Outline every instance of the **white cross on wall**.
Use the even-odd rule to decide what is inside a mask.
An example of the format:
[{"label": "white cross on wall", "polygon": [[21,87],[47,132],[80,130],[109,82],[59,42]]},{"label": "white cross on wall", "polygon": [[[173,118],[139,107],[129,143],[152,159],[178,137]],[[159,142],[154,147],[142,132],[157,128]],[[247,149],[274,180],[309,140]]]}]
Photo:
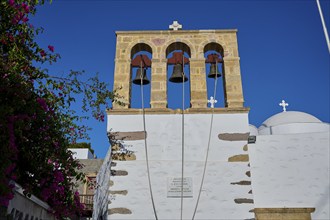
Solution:
[{"label": "white cross on wall", "polygon": [[210,100],[208,100],[208,103],[212,104],[209,106],[212,108],[214,108],[214,104],[217,103],[217,100],[214,99],[212,95],[210,98]]},{"label": "white cross on wall", "polygon": [[169,29],[176,31],[179,29],[182,29],[182,25],[177,22],[179,21],[173,21],[173,22],[170,26],[169,24]]},{"label": "white cross on wall", "polygon": [[290,105],[287,103],[286,103],[283,99],[281,103],[278,104],[283,107],[283,112],[286,112],[286,106]]}]

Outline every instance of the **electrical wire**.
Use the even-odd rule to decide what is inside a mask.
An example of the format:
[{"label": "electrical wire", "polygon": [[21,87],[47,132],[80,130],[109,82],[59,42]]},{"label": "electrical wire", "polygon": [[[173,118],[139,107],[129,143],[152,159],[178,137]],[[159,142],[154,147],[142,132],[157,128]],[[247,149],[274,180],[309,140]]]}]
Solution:
[{"label": "electrical wire", "polygon": [[144,140],[146,159],[147,171],[149,187],[150,194],[153,208],[155,219],[158,220],[157,214],[154,201],[152,189],[151,184],[150,172],[149,165],[147,145],[146,134],[146,122],[145,117],[144,100],[143,83],[143,79],[144,75],[142,70],[142,60],[141,62],[141,73],[140,77],[141,85],[140,84],[141,90],[141,101],[142,105],[143,121],[144,136]]},{"label": "electrical wire", "polygon": [[330,45],[329,38],[327,30],[324,19],[321,7],[319,0],[316,0],[320,16],[323,28],[323,29],[325,36],[329,52],[330,54]]},{"label": "electrical wire", "polygon": [[[206,154],[205,159],[203,173],[202,178],[198,195],[197,199],[196,204],[192,218],[192,220],[194,220],[199,203],[200,198],[202,189],[203,187],[205,176],[207,164],[209,152],[211,139],[211,135],[213,127],[214,107],[213,109],[212,107],[212,112],[211,116],[210,127],[209,131],[208,142]],[[218,79],[217,75],[218,73],[217,60],[216,63],[216,73],[215,77],[214,94],[214,101],[216,98],[217,80]]]}]

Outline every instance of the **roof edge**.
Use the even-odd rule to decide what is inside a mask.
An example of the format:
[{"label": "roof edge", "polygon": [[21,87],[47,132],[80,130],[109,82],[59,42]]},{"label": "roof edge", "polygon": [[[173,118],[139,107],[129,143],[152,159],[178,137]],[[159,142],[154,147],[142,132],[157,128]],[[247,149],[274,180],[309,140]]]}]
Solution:
[{"label": "roof edge", "polygon": [[206,29],[204,30],[176,30],[178,31],[170,30],[138,30],[120,31],[115,31],[116,36],[122,34],[127,34],[131,35],[140,34],[183,34],[188,33],[192,34],[205,33],[236,33],[239,31],[236,29]]}]

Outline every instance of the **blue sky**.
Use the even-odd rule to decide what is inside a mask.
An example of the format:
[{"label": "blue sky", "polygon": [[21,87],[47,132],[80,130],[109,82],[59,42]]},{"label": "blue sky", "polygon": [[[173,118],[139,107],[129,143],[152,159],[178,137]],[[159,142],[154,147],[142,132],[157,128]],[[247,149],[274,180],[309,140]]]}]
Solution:
[{"label": "blue sky", "polygon": [[[249,115],[250,123],[258,126],[269,117],[283,110],[278,105],[283,98],[289,103],[288,110],[308,112],[323,121],[329,122],[329,111],[330,58],[316,2],[312,0],[302,1],[105,1],[84,1],[66,0],[58,1],[54,0],[52,4],[47,3],[40,8],[35,18],[31,19],[34,25],[43,27],[45,31],[37,40],[45,47],[50,44],[55,46],[56,52],[60,53],[62,58],[59,62],[49,68],[52,74],[59,75],[67,72],[71,69],[78,70],[84,70],[88,73],[99,73],[100,79],[107,82],[112,89],[116,38],[115,31],[124,30],[166,30],[173,20],[178,20],[185,30],[212,29],[238,29],[238,40],[245,106],[252,108]],[[86,123],[94,129],[90,133],[92,146],[99,158],[104,157],[108,149],[109,145],[106,133],[106,122],[102,123],[90,120]],[[320,0],[328,30],[330,30],[330,0]],[[218,101],[219,107],[223,101],[220,94]],[[170,94],[171,99],[175,94]],[[135,107],[140,104],[135,102]]]}]

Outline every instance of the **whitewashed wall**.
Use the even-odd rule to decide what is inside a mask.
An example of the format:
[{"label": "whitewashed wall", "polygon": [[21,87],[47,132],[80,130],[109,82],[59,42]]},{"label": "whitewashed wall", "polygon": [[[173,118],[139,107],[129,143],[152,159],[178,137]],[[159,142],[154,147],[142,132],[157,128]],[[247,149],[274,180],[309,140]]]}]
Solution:
[{"label": "whitewashed wall", "polygon": [[[202,194],[195,219],[248,219],[254,216],[249,210],[253,209],[253,204],[236,204],[233,199],[240,198],[248,198],[252,199],[252,195],[247,193],[251,189],[250,185],[244,186],[231,184],[231,183],[249,179],[244,173],[249,170],[247,162],[228,163],[228,158],[235,155],[244,154],[243,147],[248,141],[223,141],[218,138],[219,133],[249,133],[247,114],[215,114],[214,119],[210,149],[209,160]],[[181,177],[181,114],[171,115],[146,115],[147,138],[150,164],[151,178],[156,209],[159,219],[180,219],[180,198],[167,198],[167,177]],[[111,176],[114,185],[109,188],[113,191],[128,190],[127,195],[118,195],[112,196],[109,208],[128,208],[133,214],[112,214],[107,219],[154,219],[149,191],[145,158],[144,140],[124,141],[123,144],[127,149],[135,152],[136,161],[118,161],[113,169],[128,171],[128,176]],[[185,132],[185,177],[192,177],[193,183],[193,197],[184,199],[183,219],[191,219],[196,202],[201,180],[208,139],[211,114],[193,114],[185,116],[185,122],[184,126]],[[119,132],[143,131],[142,115],[108,115],[108,131]]]},{"label": "whitewashed wall", "polygon": [[249,150],[251,167],[252,185],[256,208],[279,207],[315,207],[316,211],[312,215],[312,219],[323,220],[330,219],[329,208],[330,204],[329,199],[330,178],[329,173],[329,131],[322,133],[297,134],[277,135],[268,135],[258,136],[255,144],[249,145]]},{"label": "whitewashed wall", "polygon": [[55,220],[55,217],[51,214],[49,212],[51,209],[48,204],[39,199],[33,195],[29,197],[24,196],[22,187],[16,183],[15,184],[14,193],[14,197],[9,203],[9,205],[7,209],[7,214],[11,216],[12,219],[40,219]]},{"label": "whitewashed wall", "polygon": [[73,158],[76,159],[94,159],[94,156],[89,149],[85,148],[68,148],[68,150],[70,150],[73,154]]}]

